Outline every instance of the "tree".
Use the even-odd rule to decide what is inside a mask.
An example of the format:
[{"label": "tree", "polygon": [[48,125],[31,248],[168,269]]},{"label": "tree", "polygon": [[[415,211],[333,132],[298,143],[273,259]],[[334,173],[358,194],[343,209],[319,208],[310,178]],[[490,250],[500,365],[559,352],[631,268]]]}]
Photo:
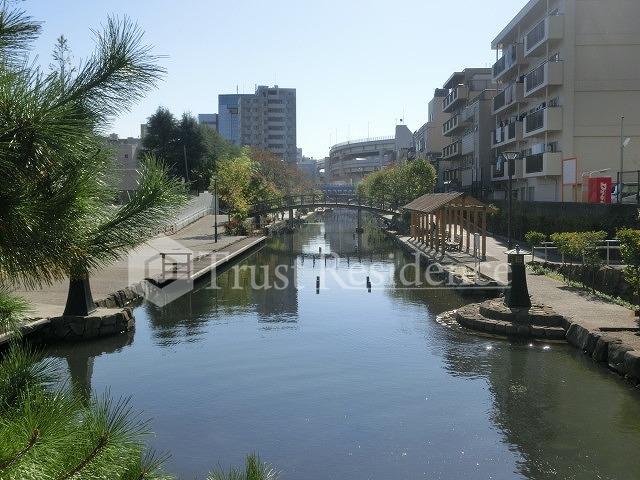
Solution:
[{"label": "tree", "polygon": [[630,287],[633,298],[635,302],[636,306],[640,305],[640,230],[627,228],[617,230],[616,238],[620,241],[620,251],[625,264],[624,275],[625,279]]},{"label": "tree", "polygon": [[358,186],[358,194],[374,202],[379,203],[383,202],[388,203],[394,208],[401,206],[422,195],[433,192],[436,181],[436,175],[433,166],[425,160],[419,159],[400,165],[395,165],[367,175]]},{"label": "tree", "polygon": [[161,159],[168,165],[173,175],[177,177],[181,177],[186,179],[184,164],[181,148],[177,140],[179,136],[178,122],[173,114],[167,109],[159,106],[155,113],[150,116],[147,121],[145,134],[142,140],[142,149],[140,154],[141,158],[148,154],[152,154]]},{"label": "tree", "polygon": [[62,35],[57,38],[52,55],[54,63],[50,64],[50,68],[52,75],[57,76],[62,90],[66,89],[67,79],[75,72],[75,68],[72,65],[72,61],[70,49],[68,44],[68,40]]},{"label": "tree", "polygon": [[97,50],[74,75],[68,77],[66,89],[61,90],[57,77],[42,74],[39,68],[9,61],[19,57],[38,30],[27,16],[3,9],[0,30],[2,61],[0,65],[0,116],[4,127],[0,133],[0,187],[5,205],[0,214],[0,283],[38,285],[67,277],[70,285],[65,314],[85,315],[94,308],[89,283],[89,272],[115,260],[153,233],[185,199],[180,185],[169,177],[164,166],[150,157],[143,161],[138,191],[128,204],[118,207],[111,205],[116,194],[107,178],[112,172],[112,155],[99,135],[114,116],[126,109],[152,87],[163,72],[146,46],[141,43],[142,32],[128,20],[109,19],[103,32],[97,35]]}]

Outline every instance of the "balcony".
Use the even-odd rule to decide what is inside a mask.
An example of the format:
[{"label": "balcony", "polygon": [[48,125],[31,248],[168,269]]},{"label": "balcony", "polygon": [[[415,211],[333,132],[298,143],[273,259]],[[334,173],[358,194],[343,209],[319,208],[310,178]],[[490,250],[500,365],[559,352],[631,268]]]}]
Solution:
[{"label": "balcony", "polygon": [[494,97],[493,102],[493,114],[499,113],[517,105],[518,103],[522,103],[524,100],[524,84],[520,83],[512,83],[504,89],[504,90]]},{"label": "balcony", "polygon": [[498,128],[491,133],[491,142],[492,148],[497,148],[522,140],[523,128],[522,122],[513,122],[505,126]]},{"label": "balcony", "polygon": [[442,153],[442,159],[444,160],[456,157],[460,155],[461,149],[461,144],[460,140],[450,144],[443,148]]},{"label": "balcony", "polygon": [[564,15],[552,15],[545,18],[532,28],[525,36],[524,55],[528,57],[536,56],[542,53],[546,44],[550,41],[562,39],[564,35]]},{"label": "balcony", "polygon": [[553,176],[560,176],[562,173],[562,154],[559,152],[547,152],[528,156],[524,159],[525,166],[524,177]]},{"label": "balcony", "polygon": [[465,128],[465,123],[460,115],[456,113],[456,115],[449,119],[443,126],[443,136],[450,136],[457,132]]},{"label": "balcony", "polygon": [[[500,157],[498,157],[495,162],[491,167],[491,177],[492,181],[500,181],[507,180],[509,175],[508,168],[508,162]],[[523,177],[523,160],[517,160],[514,162],[512,162],[512,167],[514,168],[512,178],[516,179]]]},{"label": "balcony", "polygon": [[469,91],[467,86],[462,85],[453,88],[448,95],[444,98],[443,103],[443,112],[450,113],[456,109],[462,102],[462,101],[467,99]]},{"label": "balcony", "polygon": [[523,137],[526,138],[552,131],[558,131],[562,130],[563,116],[563,112],[562,107],[548,107],[527,115],[524,119],[524,132]]},{"label": "balcony", "polygon": [[544,89],[549,86],[555,86],[563,84],[564,65],[562,61],[556,62],[549,61],[540,65],[530,72],[525,77],[525,97],[527,97],[544,94]]},{"label": "balcony", "polygon": [[521,44],[513,44],[504,50],[502,56],[493,66],[492,72],[494,82],[502,79],[505,75],[514,70],[517,65],[525,62],[524,55],[524,46]]}]

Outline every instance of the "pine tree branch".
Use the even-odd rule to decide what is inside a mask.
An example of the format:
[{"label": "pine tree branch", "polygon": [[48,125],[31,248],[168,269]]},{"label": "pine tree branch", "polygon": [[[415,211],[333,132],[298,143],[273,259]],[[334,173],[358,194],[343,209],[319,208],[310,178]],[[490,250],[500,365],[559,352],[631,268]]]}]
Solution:
[{"label": "pine tree branch", "polygon": [[83,470],[105,449],[108,444],[109,434],[105,433],[100,436],[96,445],[92,450],[78,465],[68,472],[60,477],[58,477],[58,480],[67,480],[71,478]]},{"label": "pine tree branch", "polygon": [[40,433],[39,429],[34,429],[31,435],[28,443],[23,449],[19,451],[10,459],[4,462],[0,463],[0,470],[5,470],[10,467],[16,463],[34,447],[40,438]]}]

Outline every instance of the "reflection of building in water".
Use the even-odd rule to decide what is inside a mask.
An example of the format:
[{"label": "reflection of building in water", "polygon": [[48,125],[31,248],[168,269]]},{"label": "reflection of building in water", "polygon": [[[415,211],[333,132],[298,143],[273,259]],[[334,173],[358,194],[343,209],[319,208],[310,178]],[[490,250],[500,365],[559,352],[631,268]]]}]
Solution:
[{"label": "reflection of building in water", "polygon": [[89,398],[92,391],[91,384],[94,362],[95,357],[120,351],[125,347],[133,343],[134,335],[134,331],[102,338],[74,343],[59,343],[46,348],[46,356],[66,360],[72,387],[80,393],[86,402]]}]

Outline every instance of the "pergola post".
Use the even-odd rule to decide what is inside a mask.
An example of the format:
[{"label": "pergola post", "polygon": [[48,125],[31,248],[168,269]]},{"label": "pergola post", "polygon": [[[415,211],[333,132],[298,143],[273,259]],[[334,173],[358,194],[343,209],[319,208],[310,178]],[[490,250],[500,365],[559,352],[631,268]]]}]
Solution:
[{"label": "pergola post", "polygon": [[482,206],[482,259],[486,261],[486,230],[487,222],[486,224],[487,210],[485,205],[483,208]]},{"label": "pergola post", "polygon": [[410,230],[410,238],[416,238],[416,216],[417,216],[416,212],[412,211],[411,213]]}]

